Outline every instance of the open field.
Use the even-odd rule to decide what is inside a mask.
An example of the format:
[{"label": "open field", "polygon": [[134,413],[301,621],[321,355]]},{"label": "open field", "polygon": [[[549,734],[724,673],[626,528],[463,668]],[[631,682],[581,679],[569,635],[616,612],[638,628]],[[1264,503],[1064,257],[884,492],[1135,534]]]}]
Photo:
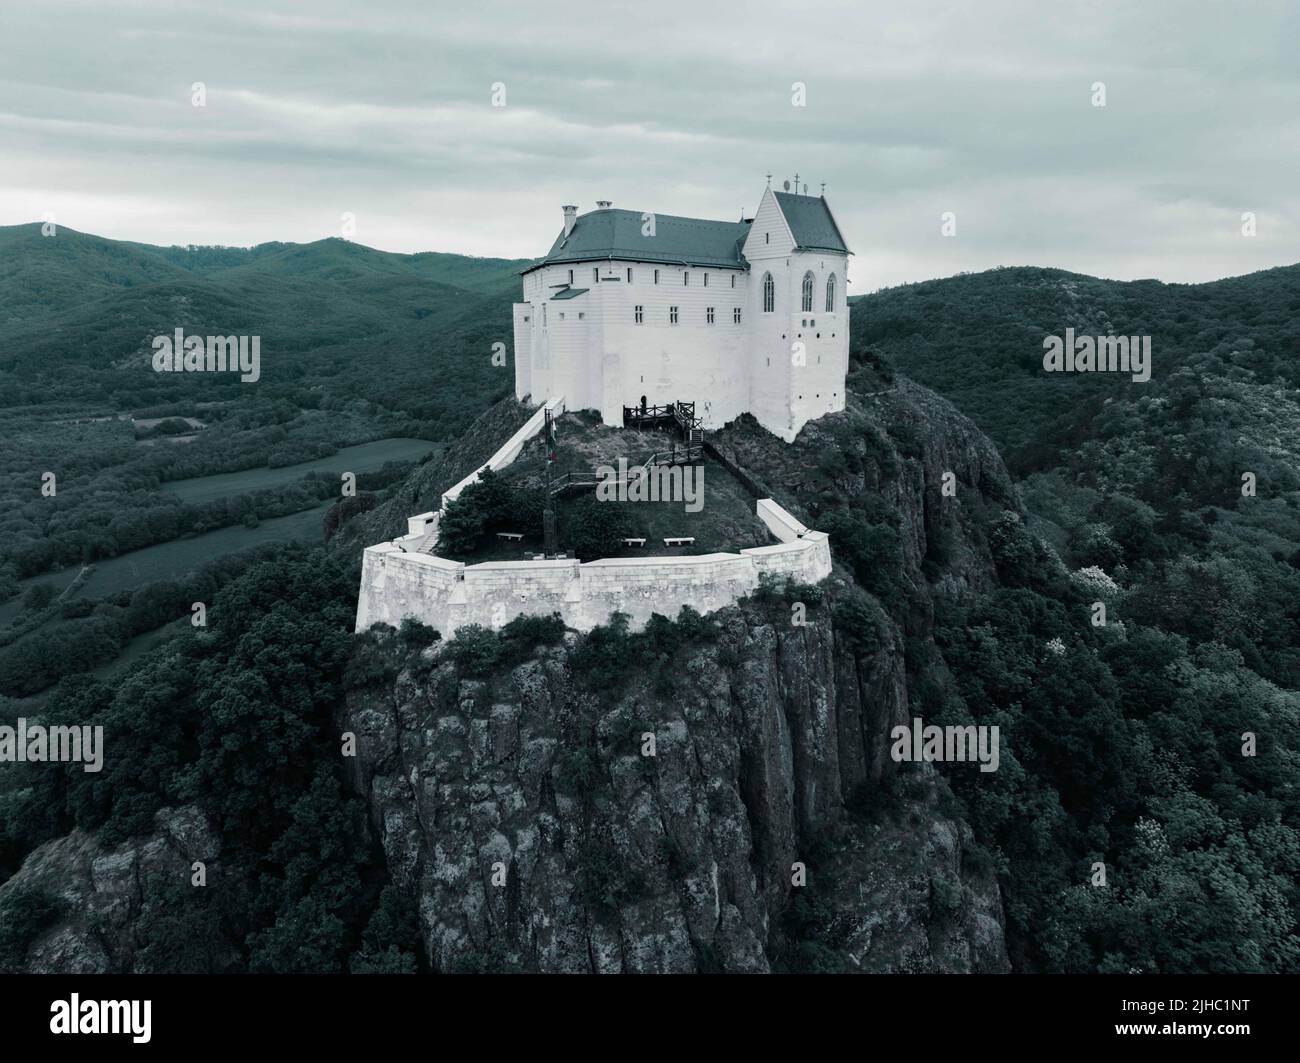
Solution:
[{"label": "open field", "polygon": [[[256,529],[238,525],[220,529],[189,538],[174,540],[97,562],[76,593],[99,598],[124,590],[130,591],[151,582],[179,577],[205,561],[266,543],[299,540],[315,545],[323,540],[323,517],[334,502],[330,501],[308,510],[264,521]],[[22,591],[33,584],[49,582],[60,592],[71,584],[82,566],[71,567],[25,580],[20,585]],[[8,623],[22,610],[20,596],[0,605],[0,623]]]},{"label": "open field", "polygon": [[440,445],[427,440],[404,438],[391,438],[342,448],[334,455],[276,468],[259,467],[236,472],[184,479],[163,484],[162,489],[179,497],[186,503],[199,503],[261,489],[278,487],[292,482],[309,473],[326,472],[341,474],[345,472],[361,473],[378,470],[387,462],[419,459],[431,452],[440,449]]}]

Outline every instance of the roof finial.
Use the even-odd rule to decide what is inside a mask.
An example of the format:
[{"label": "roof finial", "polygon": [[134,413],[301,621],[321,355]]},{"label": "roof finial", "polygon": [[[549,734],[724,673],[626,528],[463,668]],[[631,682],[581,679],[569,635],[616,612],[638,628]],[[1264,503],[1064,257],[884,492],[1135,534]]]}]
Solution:
[{"label": "roof finial", "polygon": [[794,192],[796,195],[799,194],[800,186],[800,181],[798,171],[794,176]]},{"label": "roof finial", "polygon": [[823,199],[824,197],[826,183],[827,182],[823,181],[819,184],[821,184],[821,195]]},{"label": "roof finial", "polygon": [[770,190],[772,174],[770,172],[766,174],[767,182],[767,186]]}]

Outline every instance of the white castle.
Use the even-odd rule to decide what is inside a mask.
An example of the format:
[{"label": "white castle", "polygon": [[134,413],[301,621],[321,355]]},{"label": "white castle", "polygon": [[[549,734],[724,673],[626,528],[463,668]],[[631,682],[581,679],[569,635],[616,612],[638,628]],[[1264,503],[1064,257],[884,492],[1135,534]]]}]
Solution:
[{"label": "white castle", "polygon": [[[514,306],[516,397],[540,407],[485,463],[494,471],[510,465],[550,417],[572,410],[599,409],[604,424],[623,427],[625,408],[692,403],[701,428],[718,428],[746,411],[788,443],[808,421],[845,408],[849,318],[845,289],[848,249],[825,198],[767,188],[754,218],[728,223],[613,209],[607,201],[580,218],[574,206],[564,206],[564,227],[545,259],[523,272],[523,301]],[[750,595],[765,577],[813,584],[831,574],[829,537],[806,526],[771,498],[756,499],[755,511],[775,542],[723,553],[613,557],[584,562],[562,556],[465,564],[436,555],[442,514],[480,474],[476,470],[442,494],[438,509],[408,517],[407,534],[364,550],[356,630],[415,616],[448,637],[467,623],[496,628],[515,616],[559,613],[567,626],[586,631],[621,611],[638,630],[656,613],[672,617],[685,605],[705,614]]]},{"label": "white castle", "polygon": [[575,206],[563,206],[564,226],[546,257],[523,273],[523,300],[513,306],[516,398],[538,402],[562,394],[569,409],[598,409],[605,424],[622,427],[624,407],[693,402],[705,429],[717,428],[748,411],[767,429],[789,443],[807,421],[844,409],[848,357],[847,246],[825,197],[796,192],[765,190],[754,218],[725,222],[615,209],[607,200],[580,217]]}]

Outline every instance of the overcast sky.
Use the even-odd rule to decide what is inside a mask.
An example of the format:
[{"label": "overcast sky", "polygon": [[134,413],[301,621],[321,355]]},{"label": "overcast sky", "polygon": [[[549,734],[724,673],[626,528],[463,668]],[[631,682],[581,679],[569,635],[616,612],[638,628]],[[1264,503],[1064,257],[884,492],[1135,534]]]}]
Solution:
[{"label": "overcast sky", "polygon": [[[850,292],[1000,265],[1049,265],[1107,277],[1201,281],[1300,260],[1300,3],[1218,3],[872,2],[834,4],[657,0],[653,3],[390,2],[29,3],[0,4],[0,224],[31,222],[53,212],[58,224],[105,236],[156,243],[249,244],[340,235],[344,212],[356,215],[355,240],[380,249],[526,257],[544,254],[560,226],[562,202],[589,210],[600,197],[637,210],[731,219],[753,212],[770,171],[777,186],[797,172],[815,194],[822,184],[853,251]],[[1257,236],[1241,236],[1244,211],[1256,213]],[[956,236],[940,235],[943,212],[956,213]],[[806,84],[806,107],[792,106],[792,83]],[[206,107],[191,105],[194,81],[206,85]],[[1106,106],[1093,106],[1093,83],[1105,82]],[[492,85],[505,85],[505,107],[492,106]]]}]

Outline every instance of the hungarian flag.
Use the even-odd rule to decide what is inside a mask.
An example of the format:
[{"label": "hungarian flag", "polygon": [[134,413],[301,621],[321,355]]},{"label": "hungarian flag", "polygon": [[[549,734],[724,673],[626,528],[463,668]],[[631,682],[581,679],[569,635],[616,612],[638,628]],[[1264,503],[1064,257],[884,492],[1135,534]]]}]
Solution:
[{"label": "hungarian flag", "polygon": [[547,456],[548,463],[552,463],[556,461],[556,439],[555,424],[550,412],[547,410],[545,424],[545,433]]}]

